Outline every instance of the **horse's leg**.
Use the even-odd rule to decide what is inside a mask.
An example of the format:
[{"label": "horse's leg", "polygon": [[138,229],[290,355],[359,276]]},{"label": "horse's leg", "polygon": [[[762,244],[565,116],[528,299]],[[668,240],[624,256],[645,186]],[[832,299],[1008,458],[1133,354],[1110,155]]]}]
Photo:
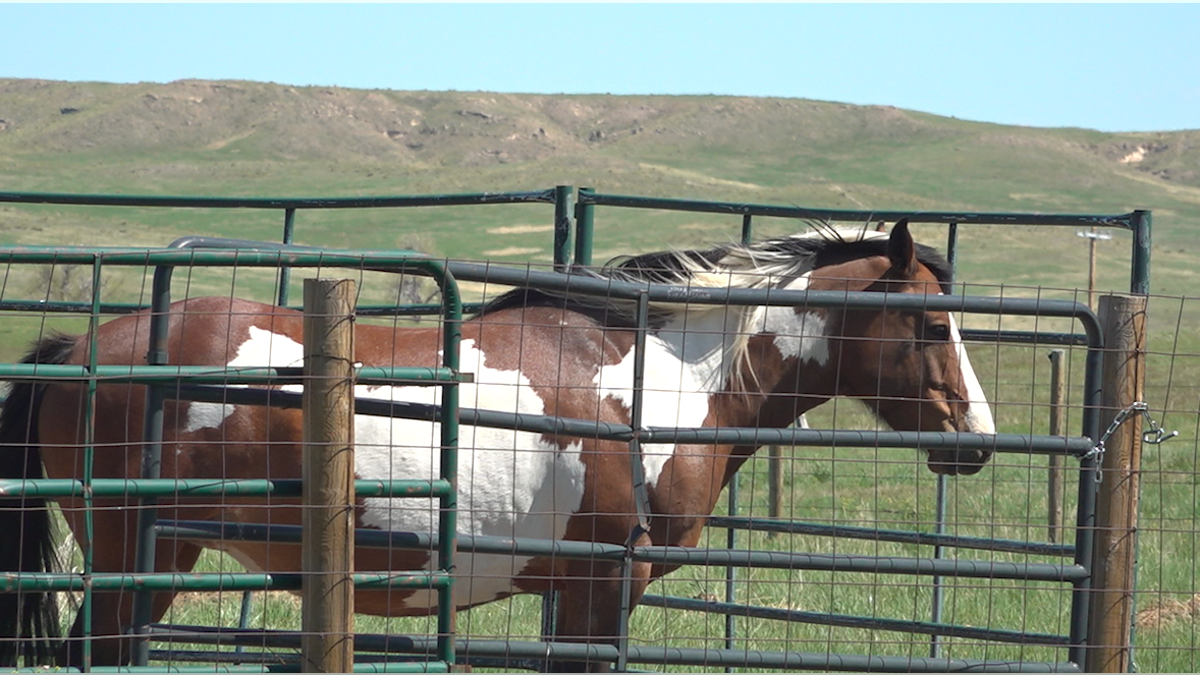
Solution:
[{"label": "horse's leg", "polygon": [[[129,664],[133,642],[127,637],[119,637],[132,622],[133,592],[97,592],[92,595],[91,623],[92,666],[115,666]],[[136,513],[132,510],[118,511],[97,511],[94,515],[94,531],[96,535],[93,550],[93,571],[98,572],[132,572],[134,558]],[[156,545],[156,571],[191,572],[202,550],[199,545],[161,540]],[[82,667],[84,614],[80,612],[76,617],[65,645],[61,663],[74,667]],[[151,621],[157,621],[169,610],[175,594],[170,592],[154,594]],[[78,540],[82,539],[83,514],[72,508],[68,520]]]},{"label": "horse's leg", "polygon": [[[616,645],[619,638],[622,589],[623,564],[579,560],[568,563],[568,578],[562,580],[556,627],[555,641]],[[548,664],[548,672],[609,672],[612,662],[591,660],[579,661],[557,660]],[[630,597],[631,607],[636,606],[649,584],[651,568],[649,563],[634,562],[632,566]],[[637,545],[649,545],[649,538],[644,536]]]}]

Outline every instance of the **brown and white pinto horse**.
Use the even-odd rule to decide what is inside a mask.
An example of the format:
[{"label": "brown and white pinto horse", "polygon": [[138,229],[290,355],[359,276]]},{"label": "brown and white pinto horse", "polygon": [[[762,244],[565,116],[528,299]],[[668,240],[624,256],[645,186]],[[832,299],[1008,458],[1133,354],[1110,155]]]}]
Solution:
[{"label": "brown and white pinto horse", "polygon": [[[949,313],[930,311],[837,310],[800,307],[726,307],[655,304],[647,347],[643,425],[673,427],[787,427],[806,411],[835,395],[861,398],[894,429],[993,433],[992,418]],[[594,298],[560,297],[519,288],[501,296],[463,326],[461,369],[476,376],[459,390],[464,407],[629,423],[635,336],[628,307]],[[459,529],[466,534],[625,543],[638,518],[626,443],[467,426],[460,431]],[[593,274],[614,279],[717,286],[934,294],[946,291],[947,265],[931,248],[915,245],[903,221],[889,234],[831,230],[705,250],[656,253],[629,258]],[[162,477],[295,479],[300,475],[301,414],[297,410],[174,401],[167,405]],[[462,609],[523,592],[561,591],[557,633],[563,640],[612,641],[617,631],[620,570],[616,564],[559,559],[459,554],[456,602]],[[303,317],[294,311],[237,299],[197,298],[172,305],[169,338],[170,363],[237,367],[299,365]],[[695,546],[722,489],[756,447],[699,445],[644,445],[651,528],[636,544]],[[14,384],[0,418],[0,477],[81,477],[84,436],[82,384]],[[360,416],[356,420],[356,468],[362,479],[437,477],[438,429],[429,422]],[[139,473],[144,387],[100,383],[95,404],[96,478],[136,477]],[[0,666],[47,656],[56,619],[45,612],[54,598],[33,592],[0,596]],[[43,501],[0,500],[0,530],[12,537],[0,553],[0,570],[41,571],[53,545]],[[438,329],[358,325],[355,358],[368,366],[437,366],[441,344]],[[300,571],[299,545],[234,541],[196,541],[160,540],[156,569],[190,571],[204,546],[223,549],[251,570]],[[231,497],[213,502],[160,500],[161,518],[299,525],[296,500]],[[131,571],[136,514],[128,499],[96,499],[94,561],[96,572]],[[97,592],[94,607],[95,665],[127,663],[131,644],[120,636],[131,617],[131,595]],[[437,508],[431,500],[369,498],[358,501],[357,527],[402,531],[434,530]],[[150,323],[145,313],[115,319],[98,328],[99,364],[144,364]],[[433,593],[413,590],[359,590],[354,601],[357,612],[391,616],[429,614]],[[42,340],[25,362],[87,364],[87,338],[58,336]],[[363,548],[355,552],[358,571],[428,568],[427,553]],[[929,451],[928,467],[941,474],[974,474],[989,458],[987,451]],[[437,388],[359,386],[357,395],[398,401],[437,402]],[[636,564],[633,601],[668,567]],[[77,538],[83,531],[83,502],[73,498],[59,501]],[[154,602],[154,621],[165,614],[174,596],[161,592]],[[78,640],[57,654],[64,663],[80,664]]]}]

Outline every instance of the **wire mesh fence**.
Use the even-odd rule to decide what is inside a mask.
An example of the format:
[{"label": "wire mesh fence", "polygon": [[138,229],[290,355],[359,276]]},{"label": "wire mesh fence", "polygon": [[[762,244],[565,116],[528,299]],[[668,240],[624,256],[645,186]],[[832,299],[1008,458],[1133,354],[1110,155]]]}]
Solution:
[{"label": "wire mesh fence", "polygon": [[[1050,495],[1048,454],[998,452],[980,474],[951,479],[943,498],[921,452],[910,448],[839,440],[832,444],[782,446],[775,472],[766,449],[750,457],[739,471],[735,514],[724,496],[716,502],[717,525],[750,525],[732,537],[724,527],[709,527],[698,544],[701,549],[745,549],[781,561],[765,568],[689,565],[653,583],[631,620],[625,654],[629,667],[674,670],[783,667],[926,670],[1023,662],[1068,668],[1073,586],[1040,577],[1044,566],[1069,563],[1080,472],[1078,461],[1067,457],[1057,495]],[[1187,327],[1196,310],[1193,298],[1152,296],[1146,379],[1148,414],[1181,437],[1147,450],[1142,487],[1135,660],[1142,670],[1194,670],[1195,538],[1197,396],[1191,371],[1196,349]],[[1086,340],[1061,337],[1083,332],[1070,318],[956,312],[964,332],[1035,333],[1020,343],[971,342],[967,348],[1001,434],[1043,436],[1051,433],[1051,350],[1062,350],[1067,436],[1080,435],[1085,411]],[[296,664],[295,631],[301,628],[301,602],[284,589],[245,595],[232,584],[218,592],[183,591],[151,631],[156,640],[152,664],[159,666],[220,662],[250,669],[266,664]],[[458,654],[483,668],[548,667],[545,649],[503,642],[538,642],[548,633],[540,594],[509,596],[457,615]],[[90,290],[99,287],[105,302],[145,307],[153,296],[151,274],[105,264],[100,275],[78,261],[56,264],[52,258],[41,268],[9,262],[5,289],[47,288],[43,297],[13,291],[0,300],[93,303]],[[358,614],[355,630],[364,668],[405,668],[379,665],[384,647],[425,654],[440,633],[434,616],[380,618],[404,602],[389,598],[381,611]],[[276,297],[278,276],[272,268],[177,268],[176,296]],[[95,314],[44,312],[34,302],[5,314],[7,362],[16,362],[29,341],[57,330],[79,335],[89,330]],[[159,507],[160,520],[190,521],[199,513],[253,512],[243,522],[286,523],[296,495],[281,490],[258,505],[235,495],[187,497],[187,508]],[[873,413],[857,403],[836,399],[807,412],[812,429],[863,430],[869,440],[882,428]],[[461,271],[467,301],[495,298],[515,280],[535,278],[541,270],[446,264]],[[198,555],[196,571],[224,574],[274,568],[213,537],[213,548]],[[994,298],[1082,301],[1079,290],[974,284],[965,291]],[[405,294],[393,275],[376,274],[365,260],[356,272],[369,304],[387,305]],[[519,570],[510,562],[498,571],[479,564],[456,582],[470,595],[485,595]],[[395,316],[359,319],[363,323],[403,329],[437,324],[436,319]],[[387,441],[407,454],[426,453],[439,444],[431,438],[408,436]],[[463,518],[476,519],[522,510],[512,503],[469,506]],[[223,480],[241,440],[224,436],[216,441]],[[192,549],[192,540],[167,527],[158,545]],[[865,573],[824,569],[816,560],[860,561]],[[497,478],[487,466],[472,465],[460,480],[487,481]],[[285,560],[283,544],[262,544],[260,554],[273,563]],[[66,621],[82,595],[75,592],[57,594]],[[966,576],[935,573],[969,561],[983,571]],[[97,502],[98,511],[138,512],[136,504]],[[1056,497],[1065,516],[1064,532],[1050,533]],[[77,575],[83,567],[81,548],[62,545]],[[886,560],[944,560],[945,566],[890,564]],[[686,511],[658,518],[681,523],[706,514]],[[650,379],[645,389],[677,390],[677,382]],[[529,450],[508,453],[510,467],[525,466]],[[1015,579],[988,577],[986,571],[1017,570]],[[69,520],[83,517],[78,504],[64,508]],[[281,589],[291,583],[285,572],[270,582]],[[918,533],[889,542],[882,532]],[[984,550],[982,540],[1002,540],[998,550]],[[745,518],[784,522],[788,525],[742,523]],[[606,595],[592,600],[608,607],[620,600]],[[602,648],[596,660],[617,660]],[[550,577],[534,569],[527,578]],[[175,424],[192,423],[180,412]]]}]

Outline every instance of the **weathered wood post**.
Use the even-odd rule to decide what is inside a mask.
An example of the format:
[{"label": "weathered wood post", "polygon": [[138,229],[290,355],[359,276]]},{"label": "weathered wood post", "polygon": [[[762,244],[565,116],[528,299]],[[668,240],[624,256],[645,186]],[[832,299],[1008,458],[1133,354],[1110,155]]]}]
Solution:
[{"label": "weathered wood post", "polygon": [[[769,445],[768,456],[768,514],[771,519],[782,519],[783,509],[783,500],[785,492],[783,471],[784,467],[784,455],[782,445]],[[809,428],[805,415],[801,414],[794,423],[795,428],[804,429]],[[768,536],[773,539],[778,533],[770,532]],[[788,456],[794,453],[794,446]]]},{"label": "weathered wood post", "polygon": [[[1131,616],[1133,609],[1133,591],[1142,435],[1142,415],[1134,411],[1107,439],[1101,463],[1102,478],[1097,497],[1096,532],[1092,568],[1093,576],[1086,672],[1127,672],[1129,665]],[[1108,295],[1100,298],[1099,316],[1105,332],[1105,353],[1102,374],[1102,420],[1111,420],[1134,403],[1143,400],[1146,344],[1145,319],[1147,300],[1144,296]]]},{"label": "weathered wood post", "polygon": [[[768,514],[771,519],[778,519],[782,518],[784,487],[782,465],[783,456],[782,447],[776,444],[771,444],[768,450],[768,491],[769,509]],[[769,538],[775,538],[778,534],[770,531]]]},{"label": "weathered wood post", "polygon": [[304,364],[302,478],[303,482],[302,553],[303,584],[301,662],[303,672],[351,672],[353,668],[353,613],[354,459],[353,455],[354,313],[357,286],[353,280],[309,279],[304,280]]},{"label": "weathered wood post", "polygon": [[[1054,544],[1063,540],[1063,477],[1065,456],[1060,455],[1048,455],[1049,472],[1048,479],[1048,540]],[[1064,349],[1052,349],[1048,355],[1051,365],[1049,434],[1054,435],[1066,435],[1065,381]]]}]

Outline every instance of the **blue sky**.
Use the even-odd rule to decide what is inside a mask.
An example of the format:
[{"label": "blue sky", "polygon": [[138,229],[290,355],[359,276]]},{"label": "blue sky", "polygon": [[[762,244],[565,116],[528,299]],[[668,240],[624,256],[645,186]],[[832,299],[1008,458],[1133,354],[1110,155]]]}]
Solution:
[{"label": "blue sky", "polygon": [[184,78],[237,79],[359,88],[490,91],[534,93],[717,94],[788,97],[889,105],[967,119],[1033,126],[1076,126],[1111,131],[1200,129],[1200,5],[975,5],[657,4],[651,5],[457,4],[198,4],[2,4],[0,8],[0,77],[117,82],[165,82]]}]

